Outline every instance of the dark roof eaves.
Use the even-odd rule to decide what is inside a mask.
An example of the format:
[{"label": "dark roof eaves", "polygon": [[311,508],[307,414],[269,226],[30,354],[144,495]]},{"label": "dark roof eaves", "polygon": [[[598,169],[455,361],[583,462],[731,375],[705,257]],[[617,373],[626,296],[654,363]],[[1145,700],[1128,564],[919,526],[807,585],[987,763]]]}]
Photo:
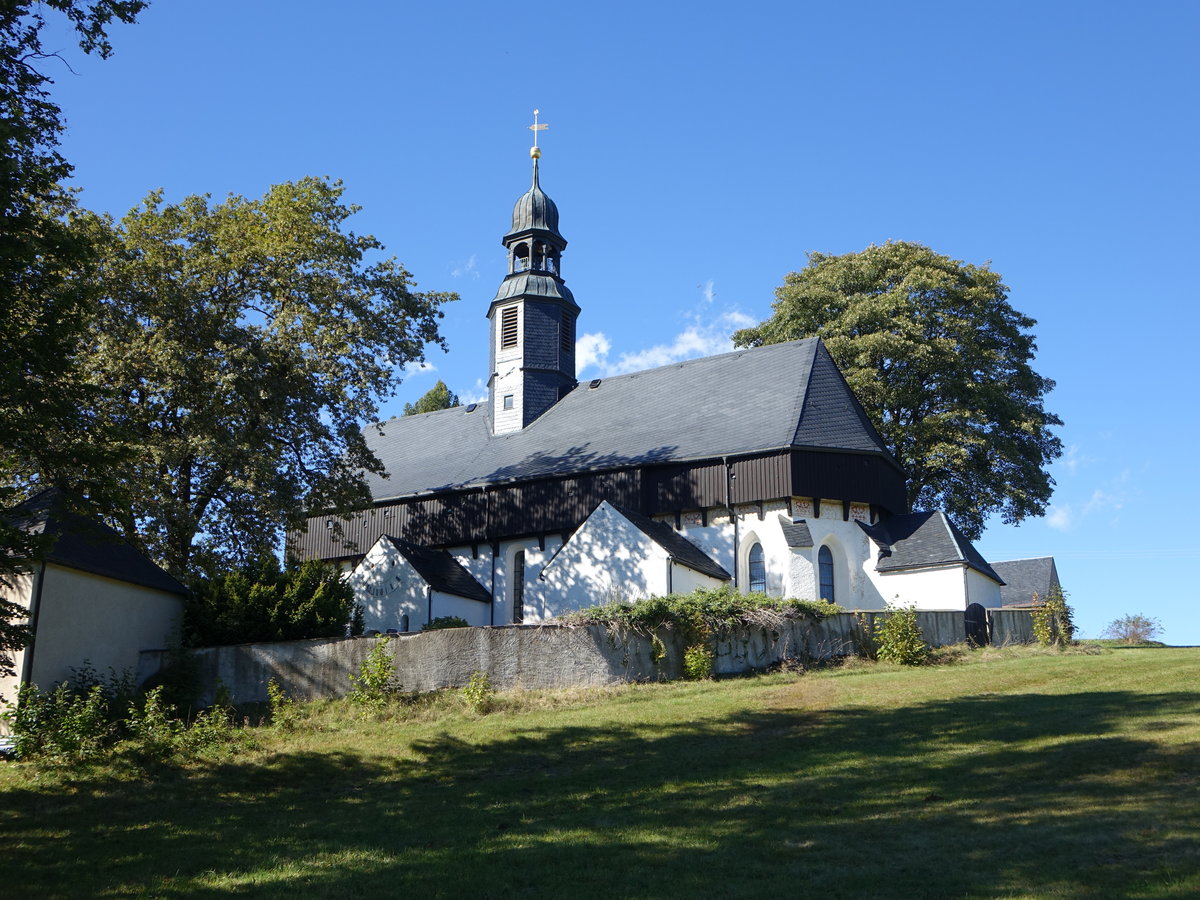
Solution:
[{"label": "dark roof eaves", "polygon": [[[888,453],[879,451],[807,445],[784,445],[759,449],[675,457],[647,462],[632,460],[625,464],[602,467],[589,467],[575,471],[558,471],[499,479],[492,481],[474,481],[456,485],[447,485],[424,490],[373,498],[373,506],[440,493],[468,493],[533,481],[571,478],[584,471],[590,474],[604,474],[623,471],[634,468],[664,466],[711,461],[733,460],[780,453],[797,450],[844,455],[868,456],[881,458],[903,474],[903,470]],[[536,424],[536,420],[525,428],[526,432]],[[336,514],[319,513],[315,516]]]},{"label": "dark roof eaves", "polygon": [[974,570],[985,576],[997,581],[1001,585],[1005,584],[995,573],[990,572],[967,560],[961,559],[952,559],[943,561],[929,561],[891,566],[877,565],[875,570],[882,574],[888,574],[925,569],[957,566]]}]

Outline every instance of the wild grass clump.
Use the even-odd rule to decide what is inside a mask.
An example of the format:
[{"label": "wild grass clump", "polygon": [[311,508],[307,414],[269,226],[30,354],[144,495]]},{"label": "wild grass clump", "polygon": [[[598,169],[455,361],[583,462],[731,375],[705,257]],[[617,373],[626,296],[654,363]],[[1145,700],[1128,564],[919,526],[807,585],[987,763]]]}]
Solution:
[{"label": "wild grass clump", "polygon": [[104,685],[94,684],[82,690],[63,682],[47,692],[30,683],[22,686],[16,703],[10,706],[3,716],[12,733],[14,757],[53,767],[74,767],[110,757],[139,769],[154,764],[185,762],[199,755],[245,748],[254,744],[247,730],[238,726],[232,709],[217,706],[184,719],[173,704],[167,702],[161,685],[139,696],[127,697],[109,694]]}]

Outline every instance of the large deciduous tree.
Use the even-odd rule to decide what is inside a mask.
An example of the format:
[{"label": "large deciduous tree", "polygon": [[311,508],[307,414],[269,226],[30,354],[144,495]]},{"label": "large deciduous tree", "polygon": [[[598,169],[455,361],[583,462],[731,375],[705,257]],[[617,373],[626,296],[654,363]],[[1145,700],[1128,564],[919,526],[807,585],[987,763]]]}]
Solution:
[{"label": "large deciduous tree", "polygon": [[[112,51],[105,32],[113,21],[131,23],[147,4],[141,0],[8,0],[0,4],[0,582],[45,550],[45,541],[21,525],[20,505],[45,484],[59,485],[74,499],[87,496],[106,470],[110,448],[102,441],[88,439],[96,422],[89,416],[93,394],[78,376],[75,365],[79,343],[92,311],[94,298],[78,275],[90,266],[91,246],[63,222],[74,201],[62,185],[72,168],[57,150],[63,127],[60,108],[50,99],[47,66],[59,64],[42,46],[45,11],[62,12],[75,27],[82,50],[106,58]],[[29,631],[17,621],[25,612],[0,599],[0,673],[11,674],[10,652],[24,646]]]},{"label": "large deciduous tree", "polygon": [[343,203],[341,182],[307,178],[273,187],[259,200],[234,196],[214,205],[208,196],[192,196],[172,205],[157,191],[118,222],[92,214],[77,224],[103,252],[97,278],[105,297],[93,334],[90,379],[113,388],[101,410],[104,423],[123,436],[133,453],[124,478],[130,490],[120,524],[126,535],[174,572],[186,575],[214,560],[243,562],[276,548],[283,529],[299,526],[314,509],[344,509],[370,502],[360,472],[381,470],[360,429],[376,417],[379,400],[393,392],[404,364],[421,359],[427,342],[442,343],[437,328],[441,304],[455,295],[414,292],[410,274],[393,259],[367,260],[382,244],[343,227],[357,208]]},{"label": "large deciduous tree", "polygon": [[438,380],[435,385],[414,403],[405,403],[403,415],[407,416],[447,409],[459,406],[460,402],[458,396],[452,392],[442,380]]},{"label": "large deciduous tree", "polygon": [[811,253],[805,269],[788,274],[778,290],[771,319],[732,335],[738,346],[754,346],[813,336],[821,337],[891,450],[909,475],[908,499],[913,508],[943,508],[970,538],[979,537],[989,516],[998,513],[1007,524],[1043,514],[1055,484],[1046,467],[1063,452],[1060,439],[1050,431],[1062,421],[1044,408],[1043,399],[1055,384],[1032,369],[1036,345],[1030,330],[1037,322],[1013,309],[1000,275],[987,268],[953,260],[917,243],[891,242],[846,255]]}]

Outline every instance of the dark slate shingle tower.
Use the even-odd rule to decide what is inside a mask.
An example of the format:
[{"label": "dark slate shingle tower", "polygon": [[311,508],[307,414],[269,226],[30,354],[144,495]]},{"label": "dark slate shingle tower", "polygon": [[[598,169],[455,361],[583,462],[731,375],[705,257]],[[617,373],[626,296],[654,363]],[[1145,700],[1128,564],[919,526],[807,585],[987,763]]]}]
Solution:
[{"label": "dark slate shingle tower", "polygon": [[487,312],[490,323],[490,351],[489,402],[493,431],[498,435],[522,430],[575,387],[575,356],[576,322],[580,309],[561,277],[560,259],[567,242],[559,231],[557,205],[540,189],[538,163],[540,151],[536,144],[537,126],[535,110],[532,186],[514,205],[511,228],[502,241],[509,253],[509,270]]}]

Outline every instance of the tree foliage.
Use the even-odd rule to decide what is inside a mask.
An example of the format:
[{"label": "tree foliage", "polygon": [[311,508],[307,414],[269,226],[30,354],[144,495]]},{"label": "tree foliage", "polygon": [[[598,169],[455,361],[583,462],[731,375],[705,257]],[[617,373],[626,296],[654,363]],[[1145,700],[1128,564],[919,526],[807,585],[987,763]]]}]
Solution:
[{"label": "tree foliage", "polygon": [[215,646],[240,643],[344,636],[353,608],[353,591],[335,568],[312,559],[289,571],[281,570],[275,556],[268,556],[257,563],[222,575],[200,580],[196,585],[185,612],[185,639],[190,646]]},{"label": "tree foliage", "polygon": [[1055,484],[1046,467],[1063,452],[1060,439],[1050,431],[1062,421],[1044,408],[1043,399],[1055,384],[1032,369],[1036,345],[1030,330],[1037,322],[1013,309],[1000,275],[987,268],[953,260],[917,243],[892,242],[839,256],[813,252],[805,269],[788,274],[777,292],[773,316],[757,326],[734,333],[737,345],[754,346],[814,336],[820,336],[886,443],[909,476],[908,497],[912,509],[943,508],[970,539],[978,538],[988,517],[997,512],[1007,524],[1043,514]]},{"label": "tree foliage", "polygon": [[403,415],[408,416],[456,407],[460,405],[459,397],[452,392],[442,380],[438,380],[435,385],[414,403],[406,403]]},{"label": "tree foliage", "polygon": [[357,235],[343,226],[357,208],[342,202],[342,183],[309,178],[273,186],[260,200],[231,196],[220,204],[198,195],[171,205],[156,191],[120,221],[90,214],[77,224],[102,252],[96,280],[105,297],[92,334],[89,377],[94,384],[114,386],[101,410],[102,421],[126,440],[131,460],[122,475],[130,490],[119,525],[126,535],[177,574],[193,571],[210,562],[253,560],[277,545],[283,529],[301,526],[310,510],[351,509],[370,502],[360,473],[382,471],[361,433],[361,424],[376,419],[379,400],[393,393],[404,364],[421,359],[427,342],[442,343],[437,328],[441,305],[455,295],[414,292],[411,276],[394,258],[368,263],[364,257],[383,247],[374,237]]},{"label": "tree foliage", "polygon": [[[59,485],[74,499],[95,494],[99,482],[106,484],[112,447],[98,433],[90,413],[93,392],[77,372],[79,343],[91,315],[95,298],[79,275],[90,267],[93,254],[89,243],[67,226],[64,217],[74,206],[73,196],[61,185],[72,169],[57,149],[63,129],[61,111],[48,94],[51,80],[45,69],[54,55],[41,44],[46,10],[64,14],[74,26],[82,50],[106,58],[111,52],[106,30],[113,21],[131,23],[147,4],[141,0],[42,0],[11,0],[0,5],[0,392],[0,587],[45,550],[45,541],[21,523],[20,505],[44,484]],[[11,652],[26,645],[30,632],[19,620],[25,611],[0,598],[0,672],[11,672]]]}]

